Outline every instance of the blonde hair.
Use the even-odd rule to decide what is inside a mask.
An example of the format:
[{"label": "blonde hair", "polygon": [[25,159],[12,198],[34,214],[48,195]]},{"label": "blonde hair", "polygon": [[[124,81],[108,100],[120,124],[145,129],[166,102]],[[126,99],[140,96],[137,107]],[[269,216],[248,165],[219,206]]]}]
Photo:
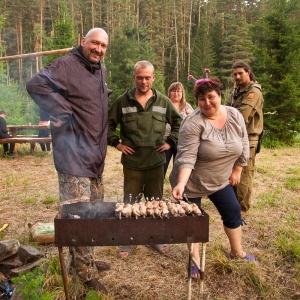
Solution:
[{"label": "blonde hair", "polygon": [[184,110],[186,106],[187,100],[186,102],[185,90],[183,84],[180,82],[174,82],[169,86],[168,91],[168,96],[170,99],[171,92],[175,90],[180,89],[182,90],[182,97],[180,101],[179,113],[180,112],[184,111]]},{"label": "blonde hair", "polygon": [[134,68],[134,72],[135,74],[137,70],[141,68],[142,69],[150,68],[154,74],[154,67],[149,61],[143,60],[144,61],[140,61],[135,64]]}]

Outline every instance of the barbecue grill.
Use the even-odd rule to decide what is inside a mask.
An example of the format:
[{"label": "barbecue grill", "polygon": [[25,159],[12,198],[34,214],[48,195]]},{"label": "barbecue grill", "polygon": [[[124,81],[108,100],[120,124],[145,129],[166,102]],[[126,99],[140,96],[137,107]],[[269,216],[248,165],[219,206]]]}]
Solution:
[{"label": "barbecue grill", "polygon": [[200,274],[199,289],[200,287],[199,300],[203,295],[203,288],[206,244],[209,240],[209,216],[202,210],[203,216],[192,216],[161,218],[157,217],[135,218],[124,218],[120,219],[115,216],[115,208],[116,202],[79,202],[62,206],[54,220],[55,232],[55,245],[58,249],[65,291],[66,299],[69,300],[69,295],[67,285],[67,273],[62,251],[63,247],[94,246],[144,245],[188,243],[189,250],[188,299],[191,299],[191,264],[195,262],[192,256],[192,243],[198,242],[202,243],[201,258],[201,263],[198,267]]}]

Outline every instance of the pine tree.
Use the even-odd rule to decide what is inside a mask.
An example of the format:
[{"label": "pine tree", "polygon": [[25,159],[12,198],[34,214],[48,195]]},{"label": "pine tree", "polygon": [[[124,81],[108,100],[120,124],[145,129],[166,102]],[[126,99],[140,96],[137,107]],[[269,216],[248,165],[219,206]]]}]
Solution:
[{"label": "pine tree", "polygon": [[[54,31],[51,37],[46,39],[46,46],[47,50],[62,49],[71,47],[77,44],[74,27],[72,20],[67,8],[66,0],[60,1],[60,4],[57,18],[55,21],[54,27]],[[44,58],[44,64],[46,65],[55,59],[62,55],[52,55]]]},{"label": "pine tree", "polygon": [[258,21],[254,28],[254,33],[258,41],[255,55],[257,59],[256,65],[260,78],[265,96],[265,127],[268,139],[288,143],[293,143],[294,139],[299,132],[300,128],[300,117],[299,113],[300,109],[300,92],[299,88],[300,74],[299,62],[300,60],[300,23],[299,19],[300,5],[297,0],[289,1],[285,0],[273,1],[273,8],[264,16]]}]

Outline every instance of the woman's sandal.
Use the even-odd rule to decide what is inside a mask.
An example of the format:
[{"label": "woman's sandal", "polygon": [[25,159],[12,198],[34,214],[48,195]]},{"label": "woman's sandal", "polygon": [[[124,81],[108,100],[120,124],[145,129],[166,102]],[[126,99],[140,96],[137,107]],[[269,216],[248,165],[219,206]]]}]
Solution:
[{"label": "woman's sandal", "polygon": [[200,279],[200,274],[198,268],[196,266],[192,266],[191,269],[191,278],[196,281]]},{"label": "woman's sandal", "polygon": [[[254,256],[246,253],[246,255],[242,258],[239,259],[243,259],[254,262],[258,262],[258,259]],[[232,254],[228,253],[228,258],[231,259],[236,259],[240,257],[234,256]]]}]

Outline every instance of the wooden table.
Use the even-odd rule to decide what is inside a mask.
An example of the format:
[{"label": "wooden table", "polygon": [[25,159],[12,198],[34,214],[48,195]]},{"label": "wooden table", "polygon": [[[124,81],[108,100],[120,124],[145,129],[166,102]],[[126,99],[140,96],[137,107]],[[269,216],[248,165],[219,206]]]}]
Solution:
[{"label": "wooden table", "polygon": [[23,130],[39,130],[46,129],[50,130],[50,125],[7,125],[7,128],[10,133],[11,133],[12,137],[17,137],[17,135],[18,131]]},{"label": "wooden table", "polygon": [[[35,149],[35,143],[40,142],[42,143],[51,142],[51,137],[39,137],[36,135],[18,135],[19,131],[26,130],[34,130],[36,131],[45,129],[50,130],[50,125],[7,125],[8,130],[12,136],[12,138],[1,139],[3,140],[1,141],[7,140],[7,142],[12,143],[12,142],[17,143],[30,143],[30,149],[31,153],[33,153]],[[14,152],[17,153],[17,145],[16,143]]]}]

